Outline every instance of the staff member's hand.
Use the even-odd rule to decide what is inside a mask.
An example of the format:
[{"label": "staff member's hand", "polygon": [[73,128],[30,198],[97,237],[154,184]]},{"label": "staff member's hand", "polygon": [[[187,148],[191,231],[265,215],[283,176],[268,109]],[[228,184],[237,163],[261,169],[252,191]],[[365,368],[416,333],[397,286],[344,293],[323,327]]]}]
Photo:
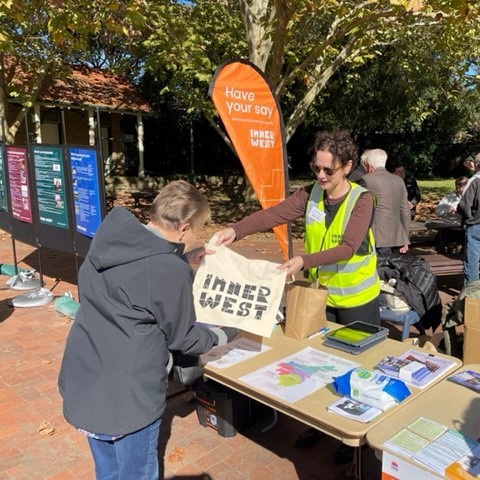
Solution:
[{"label": "staff member's hand", "polygon": [[236,234],[233,228],[229,227],[215,233],[212,238],[216,238],[216,240],[215,245],[219,246],[220,245],[227,245],[232,244],[236,237]]},{"label": "staff member's hand", "polygon": [[303,258],[299,256],[295,256],[276,268],[283,270],[287,270],[287,275],[294,275],[302,270],[304,266]]}]

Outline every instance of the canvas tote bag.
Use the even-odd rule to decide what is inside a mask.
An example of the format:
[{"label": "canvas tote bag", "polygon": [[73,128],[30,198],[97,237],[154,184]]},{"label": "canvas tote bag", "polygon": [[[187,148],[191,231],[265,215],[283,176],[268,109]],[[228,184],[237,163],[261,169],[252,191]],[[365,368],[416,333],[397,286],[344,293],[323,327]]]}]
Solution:
[{"label": "canvas tote bag", "polygon": [[326,305],[328,293],[328,289],[318,284],[318,282],[311,283],[306,280],[296,280],[285,284],[285,306],[286,312],[285,331],[285,335],[289,337],[301,340],[318,331],[327,324],[326,313]]},{"label": "canvas tote bag", "polygon": [[286,279],[286,271],[277,269],[278,264],[269,261],[256,259],[252,260],[244,257],[225,246],[215,246],[214,236],[207,246],[216,253],[204,256],[196,274],[193,287],[195,307],[197,322],[237,328],[255,334],[266,337],[270,337],[273,329],[277,322],[276,318],[282,298]]}]

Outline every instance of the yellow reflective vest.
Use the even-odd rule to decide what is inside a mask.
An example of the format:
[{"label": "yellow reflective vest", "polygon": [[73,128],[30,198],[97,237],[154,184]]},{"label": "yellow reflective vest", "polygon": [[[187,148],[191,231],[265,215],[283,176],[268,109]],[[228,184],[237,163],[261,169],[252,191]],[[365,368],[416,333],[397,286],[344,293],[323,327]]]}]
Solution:
[{"label": "yellow reflective vest", "polygon": [[[319,283],[327,287],[328,291],[327,305],[338,308],[350,308],[363,305],[373,300],[380,294],[380,283],[377,271],[377,259],[373,233],[370,227],[367,234],[368,244],[367,252],[363,255],[355,254],[349,259],[333,264],[316,267],[309,270],[309,277],[312,282],[318,278]],[[326,228],[323,190],[316,182],[309,198],[306,210],[306,222],[305,249],[308,254],[333,248],[342,243],[343,236],[352,211],[360,195],[367,190],[352,182],[350,191],[339,207],[328,228]]]}]

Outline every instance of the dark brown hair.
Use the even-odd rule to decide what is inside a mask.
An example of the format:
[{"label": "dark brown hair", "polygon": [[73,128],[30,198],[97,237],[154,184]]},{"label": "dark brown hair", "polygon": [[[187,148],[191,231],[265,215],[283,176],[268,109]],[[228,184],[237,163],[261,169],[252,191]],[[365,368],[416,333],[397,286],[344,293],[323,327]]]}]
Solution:
[{"label": "dark brown hair", "polygon": [[321,131],[316,134],[312,145],[309,152],[311,161],[315,161],[315,156],[318,151],[325,151],[330,152],[333,156],[335,163],[339,163],[344,167],[351,159],[352,161],[351,171],[356,167],[358,160],[358,149],[349,132],[345,130],[341,130],[339,131]]}]

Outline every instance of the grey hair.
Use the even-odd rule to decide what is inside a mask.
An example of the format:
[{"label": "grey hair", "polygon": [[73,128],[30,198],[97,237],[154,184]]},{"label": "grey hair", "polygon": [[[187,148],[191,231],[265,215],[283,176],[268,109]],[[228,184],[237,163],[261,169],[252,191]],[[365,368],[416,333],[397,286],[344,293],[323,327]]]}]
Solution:
[{"label": "grey hair", "polygon": [[380,149],[369,149],[365,150],[361,156],[361,164],[363,165],[368,164],[375,169],[382,167],[385,167],[387,161],[388,155],[384,150]]},{"label": "grey hair", "polygon": [[184,223],[189,223],[200,226],[209,221],[211,212],[208,201],[202,193],[192,185],[185,181],[181,180],[177,180],[170,183],[163,187],[155,199],[150,209],[149,216],[150,220],[155,224],[169,228],[169,229],[176,228]]}]

